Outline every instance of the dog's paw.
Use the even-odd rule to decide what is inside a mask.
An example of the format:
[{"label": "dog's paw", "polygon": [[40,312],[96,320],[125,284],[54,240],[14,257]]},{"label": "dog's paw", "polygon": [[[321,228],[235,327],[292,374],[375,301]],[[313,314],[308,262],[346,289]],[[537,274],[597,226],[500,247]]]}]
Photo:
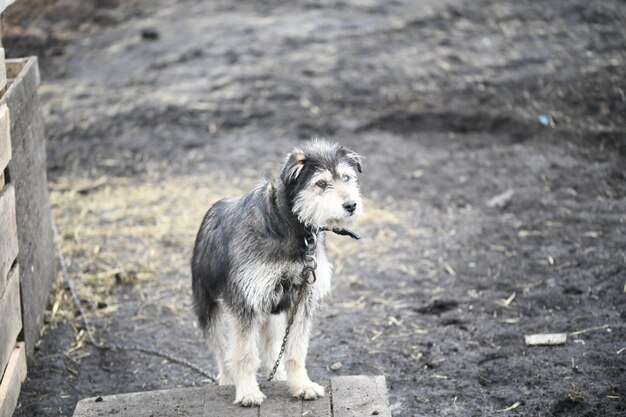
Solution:
[{"label": "dog's paw", "polygon": [[313,400],[319,397],[324,396],[324,388],[320,385],[309,380],[300,384],[294,385],[290,387],[290,391],[293,396],[299,398],[306,400]]},{"label": "dog's paw", "polygon": [[257,387],[254,389],[237,389],[236,398],[233,404],[240,404],[241,406],[248,407],[260,406],[266,397]]}]

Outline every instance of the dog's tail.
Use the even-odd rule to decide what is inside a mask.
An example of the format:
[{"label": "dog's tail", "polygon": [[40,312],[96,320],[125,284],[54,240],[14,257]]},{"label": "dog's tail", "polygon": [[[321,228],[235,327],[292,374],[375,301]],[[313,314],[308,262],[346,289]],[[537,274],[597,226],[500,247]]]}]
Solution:
[{"label": "dog's tail", "polygon": [[220,305],[218,301],[224,282],[216,276],[211,260],[205,253],[201,253],[196,246],[192,259],[192,283],[194,311],[198,319],[198,323],[202,330],[208,331],[212,325],[216,316],[219,312]]},{"label": "dog's tail", "polygon": [[204,218],[196,239],[191,260],[192,285],[193,293],[194,310],[197,316],[199,325],[205,332],[209,330],[216,316],[219,312],[220,305],[219,300],[226,284],[226,278],[228,267],[228,258],[221,240],[219,224],[216,220],[220,217],[212,214],[220,207],[220,203],[216,203],[209,211]]},{"label": "dog's tail", "polygon": [[204,218],[196,238],[191,261],[192,283],[193,290],[194,308],[200,326],[206,332],[212,327],[221,308],[221,304],[218,299],[222,297],[227,285],[230,263],[228,252],[229,239],[232,234],[229,223],[222,221],[227,216],[225,212],[228,206],[228,200],[221,200],[213,205]]},{"label": "dog's tail", "polygon": [[211,326],[214,319],[218,312],[219,304],[212,294],[208,293],[202,288],[196,289],[194,285],[194,310],[198,319],[198,323],[201,329],[206,332]]}]

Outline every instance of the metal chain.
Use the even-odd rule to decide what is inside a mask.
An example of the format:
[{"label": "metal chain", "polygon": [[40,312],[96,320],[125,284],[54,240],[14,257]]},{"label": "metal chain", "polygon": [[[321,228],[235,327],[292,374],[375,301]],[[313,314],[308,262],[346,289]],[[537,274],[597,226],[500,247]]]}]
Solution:
[{"label": "metal chain", "polygon": [[[89,341],[94,347],[103,350],[133,350],[162,357],[188,367],[205,376],[213,383],[217,383],[217,378],[202,368],[186,360],[155,349],[146,348],[138,346],[122,346],[115,344],[106,344],[96,342],[90,323],[80,301],[75,288],[74,281],[70,278],[65,260],[58,241],[58,230],[53,222],[52,227],[56,249],[64,278],[69,288],[74,302],[78,309],[85,326]],[[296,303],[292,308],[278,358],[267,381],[273,379],[278,368],[286,347],[288,336],[299,306],[306,291],[307,286],[316,283],[316,276],[317,262],[315,256],[317,245],[317,238],[320,232],[330,230],[326,228],[318,228],[314,231],[310,230],[304,239],[305,250],[303,255],[301,277],[305,280],[301,286]],[[355,239],[360,239],[360,235],[348,230],[333,230],[332,231],[338,234],[351,236]]]},{"label": "metal chain", "polygon": [[311,231],[304,239],[305,250],[302,258],[303,268],[301,272],[301,276],[304,280],[301,285],[296,303],[292,307],[278,357],[268,378],[267,381],[272,381],[276,373],[285,350],[289,334],[297,313],[298,309],[308,285],[313,285],[316,281],[316,274],[317,262],[315,257],[315,253],[317,246],[317,237],[320,231],[318,228],[315,232]]},{"label": "metal chain", "polygon": [[317,263],[315,253],[317,246],[317,237],[319,233],[319,228],[315,232],[311,232],[310,235],[305,236],[304,240],[305,250],[303,256],[303,268],[301,272],[301,276],[305,281],[306,284],[311,284],[315,283],[316,279],[316,275]]},{"label": "metal chain", "polygon": [[288,337],[289,333],[297,312],[300,303],[303,297],[305,290],[306,286],[303,284],[299,292],[298,298],[296,304],[292,310],[289,318],[279,354],[276,362],[267,380],[267,381],[271,381],[274,377],[276,373],[285,350]]}]

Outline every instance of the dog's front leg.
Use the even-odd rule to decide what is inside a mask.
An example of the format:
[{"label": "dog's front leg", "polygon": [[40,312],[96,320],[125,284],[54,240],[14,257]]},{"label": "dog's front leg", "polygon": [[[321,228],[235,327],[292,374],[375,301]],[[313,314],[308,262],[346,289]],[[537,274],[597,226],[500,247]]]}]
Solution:
[{"label": "dog's front leg", "polygon": [[235,379],[236,389],[236,399],[233,403],[248,407],[260,405],[266,397],[260,390],[256,378],[256,371],[259,365],[258,349],[259,323],[253,320],[242,324],[240,320],[235,320],[233,370],[233,375]]},{"label": "dog's front leg", "polygon": [[[324,395],[324,388],[310,380],[305,365],[312,322],[311,308],[309,306],[301,305],[292,325],[286,346],[285,367],[287,374],[287,380],[291,394],[296,397],[308,400],[312,400]],[[306,300],[301,302],[305,304]]]}]

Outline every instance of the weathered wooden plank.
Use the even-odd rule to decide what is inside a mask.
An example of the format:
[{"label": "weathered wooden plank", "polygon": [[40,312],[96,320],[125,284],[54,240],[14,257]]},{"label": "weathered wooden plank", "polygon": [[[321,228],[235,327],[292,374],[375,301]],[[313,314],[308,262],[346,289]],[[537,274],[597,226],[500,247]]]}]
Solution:
[{"label": "weathered wooden plank", "polygon": [[0,376],[1,376],[17,341],[17,337],[22,327],[20,303],[19,280],[19,268],[17,265],[9,272],[6,290],[0,297],[0,332],[2,336],[0,339]]},{"label": "weathered wooden plank", "polygon": [[184,415],[190,417],[320,417],[368,416],[375,415],[390,417],[384,376],[374,377],[357,376],[355,377],[338,377],[323,383],[327,391],[326,396],[313,401],[303,401],[291,397],[284,382],[261,383],[261,389],[267,397],[261,407],[247,408],[232,404],[236,394],[234,386],[209,386],[202,388],[191,388],[117,395],[86,399],[79,402],[73,417],[133,417],[161,417],[177,415]]},{"label": "weathered wooden plank", "polygon": [[45,161],[46,155],[43,121],[36,92],[39,76],[36,58],[31,57],[26,60],[7,60],[7,67],[22,66],[21,71],[9,84],[9,88],[0,100],[0,105],[6,103],[10,111],[11,140],[13,154],[8,166],[12,184],[15,186],[16,202],[16,215],[18,234],[18,246],[23,249],[18,253],[18,262],[21,267],[21,290],[23,298],[23,323],[27,354],[31,354],[36,343],[52,283],[55,277],[55,262],[47,184]]},{"label": "weathered wooden plank", "polygon": [[302,416],[302,401],[291,396],[289,392],[289,388],[285,382],[276,382],[274,383],[263,383],[260,385],[261,389],[267,398],[265,399],[260,408],[259,417],[287,417]]},{"label": "weathered wooden plank", "polygon": [[0,383],[0,417],[11,417],[17,404],[22,382],[26,379],[26,359],[24,342],[20,342],[15,345],[4,374]]},{"label": "weathered wooden plank", "polygon": [[38,97],[36,93],[40,80],[36,57],[12,59],[7,60],[7,71],[9,76],[7,92],[0,99],[0,103],[6,103],[10,111],[10,126],[11,136],[18,132],[25,132],[25,127],[29,125],[23,122],[33,120],[33,115],[40,112]]},{"label": "weathered wooden plank", "polygon": [[4,105],[0,105],[0,173],[4,171],[8,164],[12,153],[11,149],[9,113],[6,104],[2,104]]},{"label": "weathered wooden plank", "polygon": [[5,49],[0,47],[0,90],[4,89],[7,83],[7,76],[5,58]]},{"label": "weathered wooden plank", "polygon": [[317,399],[313,401],[303,401],[302,404],[303,405],[302,412],[302,417],[332,417],[331,405],[331,401],[332,395],[330,385],[330,381],[326,380],[327,381],[318,381],[325,389],[325,396]]},{"label": "weathered wooden plank", "polygon": [[[38,60],[36,56],[32,56],[27,58],[9,59],[6,60],[7,72],[7,76],[17,74],[12,80],[13,84],[20,82],[24,88],[26,97],[30,97],[35,94],[40,83],[40,74],[38,64]],[[18,68],[20,72],[14,71],[9,72],[9,68],[17,70]],[[12,106],[8,107],[13,111]]]},{"label": "weathered wooden plank", "polygon": [[202,411],[202,417],[258,417],[259,413],[259,408],[257,407],[246,408],[239,405],[233,404],[235,397],[235,385],[219,386],[218,387],[210,385],[206,388],[204,400],[204,407]]},{"label": "weathered wooden plank", "polygon": [[[31,168],[30,177],[25,180],[21,174],[15,182],[16,194],[16,217],[18,229],[18,248],[24,248],[18,251],[18,263],[28,268],[25,274],[22,267],[21,280],[21,287],[23,298],[24,339],[26,343],[27,355],[31,354],[38,339],[42,322],[50,291],[56,275],[56,269],[52,231],[52,219],[49,205],[45,156],[45,144],[42,115],[38,113],[31,122],[27,136],[31,142],[37,143],[37,150],[29,158],[25,158],[22,162],[30,160],[36,161],[34,166],[41,167],[41,172]],[[15,152],[9,166],[14,167],[13,163],[16,158]],[[16,172],[13,168],[10,172],[12,181]],[[26,165],[21,165],[23,171]]]},{"label": "weathered wooden plank", "polygon": [[30,56],[32,57],[6,59],[6,63],[7,81],[16,82],[16,78],[24,77],[29,79],[24,84],[27,88],[27,95],[32,95],[37,88],[33,89],[33,85],[38,86],[40,82],[40,75],[38,67],[38,60],[36,56]]},{"label": "weathered wooden plank", "polygon": [[185,388],[181,389],[164,390],[104,396],[85,399],[78,402],[73,416],[88,417],[105,416],[128,417],[168,417],[182,415],[191,417],[200,416],[203,408],[205,388]]},{"label": "weathered wooden plank", "polygon": [[384,376],[345,376],[331,378],[332,401],[333,417],[376,416],[391,417],[391,413],[388,405],[387,390]]},{"label": "weathered wooden plank", "polygon": [[525,335],[525,344],[529,346],[537,346],[558,345],[566,343],[567,339],[567,333],[553,333],[549,334],[537,334]]},{"label": "weathered wooden plank", "polygon": [[6,59],[5,63],[6,65],[7,78],[10,79],[16,78],[20,73],[28,61],[28,58],[14,58],[10,59]]},{"label": "weathered wooden plank", "polygon": [[8,275],[18,255],[18,240],[16,216],[15,190],[13,184],[8,184],[0,193],[0,297],[4,294],[7,284]]}]

